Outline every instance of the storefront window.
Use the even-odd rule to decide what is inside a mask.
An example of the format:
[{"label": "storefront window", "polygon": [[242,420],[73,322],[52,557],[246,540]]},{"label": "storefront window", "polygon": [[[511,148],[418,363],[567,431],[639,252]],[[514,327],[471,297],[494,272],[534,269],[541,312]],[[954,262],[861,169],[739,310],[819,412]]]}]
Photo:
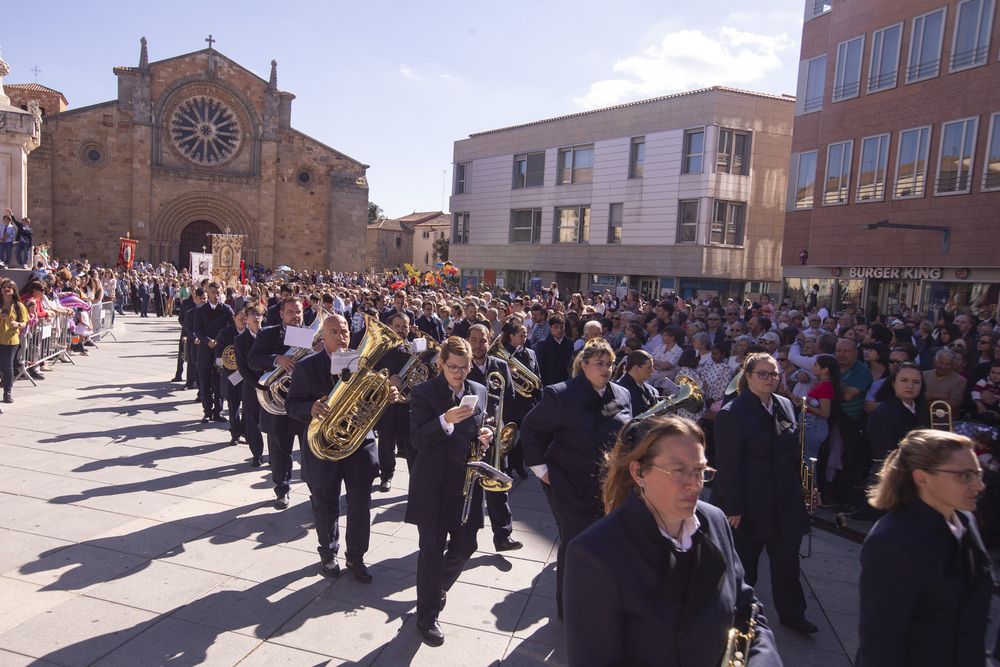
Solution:
[{"label": "storefront window", "polygon": [[835,310],[842,310],[852,312],[862,307],[862,298],[864,287],[864,279],[842,280],[838,281],[838,301]]},{"label": "storefront window", "polygon": [[995,283],[969,282],[925,282],[920,307],[923,312],[943,309],[949,312],[963,311],[967,308],[971,309],[972,313],[982,318],[991,317],[996,317],[998,298],[1000,294],[1000,285]]},{"label": "storefront window", "polygon": [[509,270],[505,272],[505,286],[508,292],[514,293],[520,290],[522,291],[527,289],[528,272],[519,270]]},{"label": "storefront window", "polygon": [[834,280],[829,278],[786,278],[784,282],[784,290],[785,298],[790,298],[795,309],[812,307],[814,300],[817,308],[825,307],[828,311],[832,311],[832,306],[834,286]]}]

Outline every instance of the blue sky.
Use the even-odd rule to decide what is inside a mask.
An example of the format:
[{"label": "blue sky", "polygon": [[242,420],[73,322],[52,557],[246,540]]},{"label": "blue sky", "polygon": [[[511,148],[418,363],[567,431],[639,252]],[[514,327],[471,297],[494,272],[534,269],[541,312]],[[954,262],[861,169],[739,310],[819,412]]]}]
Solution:
[{"label": "blue sky", "polygon": [[292,126],[369,165],[370,197],[391,217],[447,207],[454,141],[476,132],[712,85],[726,85],[775,94],[794,94],[804,0],[785,0],[748,4],[717,0],[693,2],[630,0],[614,4],[589,0],[510,0],[506,2],[380,2],[230,3],[42,2],[9,4],[0,23],[0,53],[13,69],[6,82],[33,82],[32,67],[41,68],[37,82],[63,92],[72,109],[116,98],[114,66],[138,64],[139,38],[146,35],[152,61],[206,48],[205,37],[213,33],[218,51],[267,79],[271,59],[278,60],[278,86],[297,95],[292,108]]}]

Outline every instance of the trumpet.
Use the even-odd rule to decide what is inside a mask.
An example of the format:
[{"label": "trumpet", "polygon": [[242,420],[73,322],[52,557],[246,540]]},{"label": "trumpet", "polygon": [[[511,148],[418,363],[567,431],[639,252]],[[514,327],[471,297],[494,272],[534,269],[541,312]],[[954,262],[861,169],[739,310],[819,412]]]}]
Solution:
[{"label": "trumpet", "polygon": [[487,378],[488,392],[487,405],[490,398],[495,399],[497,404],[496,415],[491,415],[487,418],[494,425],[490,427],[494,432],[493,442],[488,450],[490,463],[485,462],[478,439],[472,442],[470,458],[467,466],[465,480],[463,487],[463,505],[460,524],[465,525],[470,515],[474,494],[474,487],[477,482],[485,491],[507,491],[513,486],[513,479],[499,469],[504,458],[516,442],[519,428],[514,423],[502,424],[503,395],[506,388],[506,381],[502,374],[493,371]]},{"label": "trumpet", "polygon": [[501,339],[499,336],[487,352],[487,356],[494,356],[505,361],[508,365],[512,380],[514,391],[519,395],[526,398],[532,398],[542,387],[540,378],[521,362],[516,359],[513,354],[509,353],[501,343]]},{"label": "trumpet", "polygon": [[720,667],[746,667],[748,663],[751,644],[756,635],[757,617],[761,609],[759,603],[755,602],[751,604],[747,630],[744,634],[736,626],[729,630],[727,637],[727,644]]}]

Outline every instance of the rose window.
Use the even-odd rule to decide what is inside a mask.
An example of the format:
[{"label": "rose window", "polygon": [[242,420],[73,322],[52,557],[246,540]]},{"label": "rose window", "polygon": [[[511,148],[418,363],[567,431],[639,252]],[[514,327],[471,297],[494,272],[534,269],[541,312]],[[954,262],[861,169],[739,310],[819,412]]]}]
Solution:
[{"label": "rose window", "polygon": [[207,166],[214,166],[226,162],[236,154],[241,140],[241,130],[238,118],[226,104],[212,97],[203,95],[190,98],[180,103],[172,114],[170,121],[170,133],[173,145],[184,157],[197,164]]}]

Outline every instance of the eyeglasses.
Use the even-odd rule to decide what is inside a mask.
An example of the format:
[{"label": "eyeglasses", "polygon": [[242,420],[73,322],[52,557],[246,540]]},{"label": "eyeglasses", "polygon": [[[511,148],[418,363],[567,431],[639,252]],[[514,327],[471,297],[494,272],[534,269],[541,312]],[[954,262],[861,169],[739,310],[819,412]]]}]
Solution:
[{"label": "eyeglasses", "polygon": [[764,381],[770,379],[775,380],[780,377],[780,372],[756,371],[754,373],[759,380]]},{"label": "eyeglasses", "polygon": [[901,363],[905,360],[895,359],[891,359],[891,357],[888,361],[889,365],[894,364]]},{"label": "eyeglasses", "polygon": [[956,475],[962,483],[968,485],[983,480],[983,471],[981,468],[976,470],[957,471],[941,469],[927,469],[926,472],[941,472]]},{"label": "eyeglasses", "polygon": [[452,373],[460,374],[467,373],[471,371],[471,366],[462,366],[445,363],[445,367]]},{"label": "eyeglasses", "polygon": [[683,485],[690,481],[693,477],[697,482],[705,483],[711,481],[715,477],[716,470],[710,467],[706,467],[694,469],[680,468],[672,470],[666,470],[650,464],[650,467],[669,476],[674,483]]},{"label": "eyeglasses", "polygon": [[609,369],[613,366],[613,362],[592,361],[594,362],[585,362],[589,364],[588,365],[593,367],[599,370],[604,370]]}]

